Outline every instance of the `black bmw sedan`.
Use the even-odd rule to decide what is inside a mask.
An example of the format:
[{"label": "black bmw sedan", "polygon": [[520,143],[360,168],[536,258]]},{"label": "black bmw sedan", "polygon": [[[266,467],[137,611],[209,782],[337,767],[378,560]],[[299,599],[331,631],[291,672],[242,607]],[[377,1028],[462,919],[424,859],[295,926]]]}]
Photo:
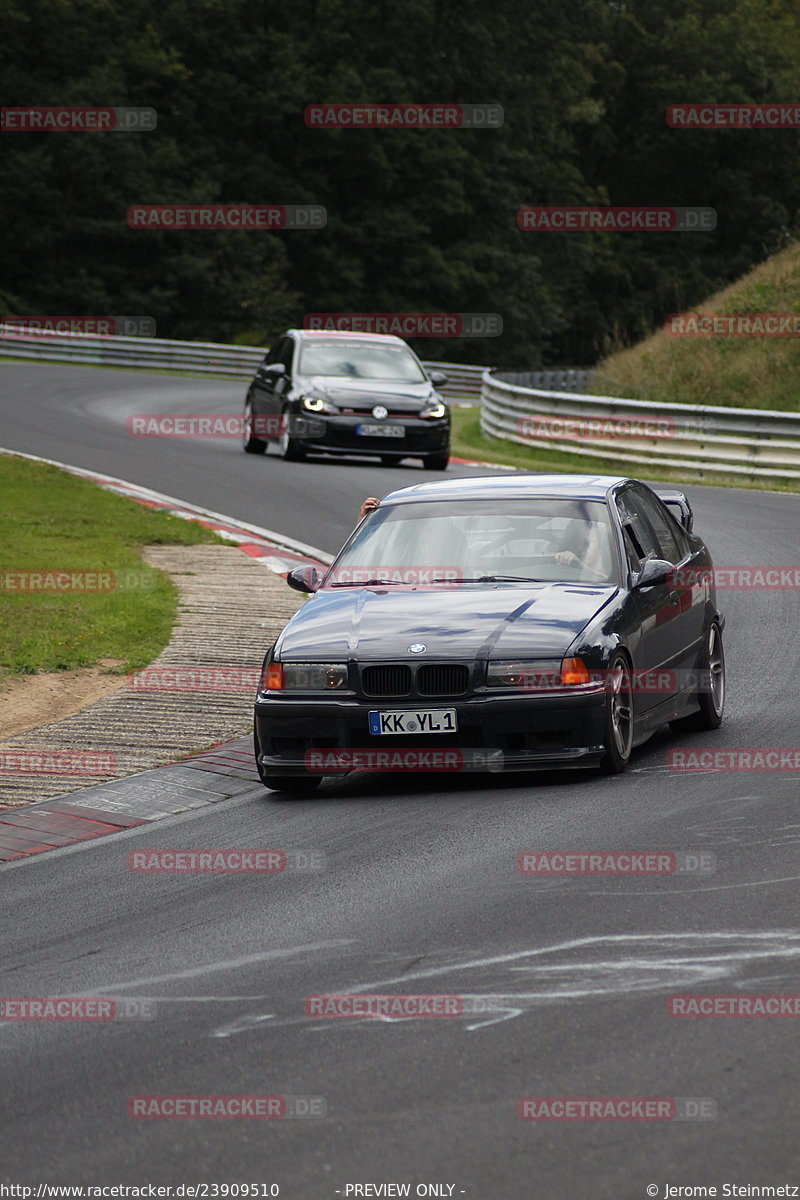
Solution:
[{"label": "black bmw sedan", "polygon": [[313,565],[296,569],[286,582],[312,596],[287,624],[265,658],[255,709],[255,754],[261,781],[279,794],[313,790],[324,775],[353,770],[532,770],[564,765],[622,772],[635,748],[666,722],[676,728],[715,729],[721,724],[725,695],[724,620],[717,606],[710,552],[692,528],[692,510],[682,492],[656,492],[633,478],[521,474],[432,482],[395,491],[362,519],[331,566],[321,576]]},{"label": "black bmw sedan", "polygon": [[244,417],[244,451],[261,455],[272,441],[285,459],[298,460],[313,452],[379,457],[388,466],[407,457],[421,458],[425,467],[439,471],[447,468],[450,448],[450,413],[436,389],[448,383],[445,374],[428,372],[404,340],[392,335],[320,332],[290,329],[277,341],[258,368],[246,395]]}]

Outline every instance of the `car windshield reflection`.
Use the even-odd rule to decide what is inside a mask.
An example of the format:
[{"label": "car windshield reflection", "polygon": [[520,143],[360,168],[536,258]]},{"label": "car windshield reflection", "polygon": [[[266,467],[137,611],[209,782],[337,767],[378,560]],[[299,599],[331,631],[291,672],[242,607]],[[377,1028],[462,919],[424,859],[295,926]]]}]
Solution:
[{"label": "car windshield reflection", "polygon": [[298,371],[302,374],[356,380],[378,380],[409,383],[424,383],[426,378],[415,357],[406,345],[396,345],[333,339],[329,341],[308,340],[302,344]]},{"label": "car windshield reflection", "polygon": [[512,501],[444,501],[397,504],[380,508],[357,530],[332,567],[324,586],[356,586],[379,582],[430,585],[549,583],[556,582],[609,585],[617,582],[616,557],[611,523],[605,502],[573,499],[524,499]]}]

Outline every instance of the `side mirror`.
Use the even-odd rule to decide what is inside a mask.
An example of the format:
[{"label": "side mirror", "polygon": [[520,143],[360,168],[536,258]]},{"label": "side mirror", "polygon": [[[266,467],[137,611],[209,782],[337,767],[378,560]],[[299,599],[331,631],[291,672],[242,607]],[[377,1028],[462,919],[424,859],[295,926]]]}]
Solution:
[{"label": "side mirror", "polygon": [[675,569],[672,563],[666,560],[656,558],[649,559],[644,563],[634,586],[638,589],[650,587],[669,582]]},{"label": "side mirror", "polygon": [[286,577],[286,582],[289,587],[295,590],[306,593],[313,593],[319,588],[320,576],[316,567],[311,564],[293,569]]},{"label": "side mirror", "polygon": [[286,373],[284,365],[278,362],[274,362],[263,366],[262,371],[264,374],[275,378],[282,376]]},{"label": "side mirror", "polygon": [[447,375],[438,371],[430,372],[429,378],[435,387],[442,387],[448,384],[449,380]]},{"label": "side mirror", "polygon": [[663,502],[682,526],[688,532],[692,532],[693,524],[693,515],[692,510],[687,501],[675,499],[664,499]]}]

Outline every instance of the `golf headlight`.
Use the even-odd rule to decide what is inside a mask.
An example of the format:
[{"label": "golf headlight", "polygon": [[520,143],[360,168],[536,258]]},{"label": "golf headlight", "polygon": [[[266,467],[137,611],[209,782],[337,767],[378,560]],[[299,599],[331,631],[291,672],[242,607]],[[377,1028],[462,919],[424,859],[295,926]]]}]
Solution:
[{"label": "golf headlight", "polygon": [[532,660],[528,661],[499,661],[489,662],[487,668],[487,686],[491,688],[505,688],[522,692],[527,691],[538,691],[561,686],[561,660]]},{"label": "golf headlight", "polygon": [[302,399],[303,408],[307,411],[317,413],[326,413],[333,414],[339,411],[336,406],[327,400],[317,396],[304,396]]},{"label": "golf headlight", "polygon": [[282,691],[301,691],[328,692],[347,689],[348,679],[347,665],[343,663],[282,663]]},{"label": "golf headlight", "polygon": [[420,412],[420,416],[423,418],[441,418],[445,416],[447,411],[445,404],[441,402],[438,402],[427,407]]}]

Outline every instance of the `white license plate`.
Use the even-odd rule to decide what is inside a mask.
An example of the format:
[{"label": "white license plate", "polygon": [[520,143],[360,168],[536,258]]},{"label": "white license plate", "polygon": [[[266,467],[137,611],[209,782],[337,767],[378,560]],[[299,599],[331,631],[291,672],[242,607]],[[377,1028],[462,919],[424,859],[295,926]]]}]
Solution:
[{"label": "white license plate", "polygon": [[365,436],[401,438],[405,436],[405,427],[401,425],[382,425],[360,424],[356,427],[356,434]]},{"label": "white license plate", "polygon": [[370,733],[374,735],[428,734],[443,734],[452,733],[457,730],[457,713],[453,708],[443,710],[415,710],[371,711],[368,714]]}]

